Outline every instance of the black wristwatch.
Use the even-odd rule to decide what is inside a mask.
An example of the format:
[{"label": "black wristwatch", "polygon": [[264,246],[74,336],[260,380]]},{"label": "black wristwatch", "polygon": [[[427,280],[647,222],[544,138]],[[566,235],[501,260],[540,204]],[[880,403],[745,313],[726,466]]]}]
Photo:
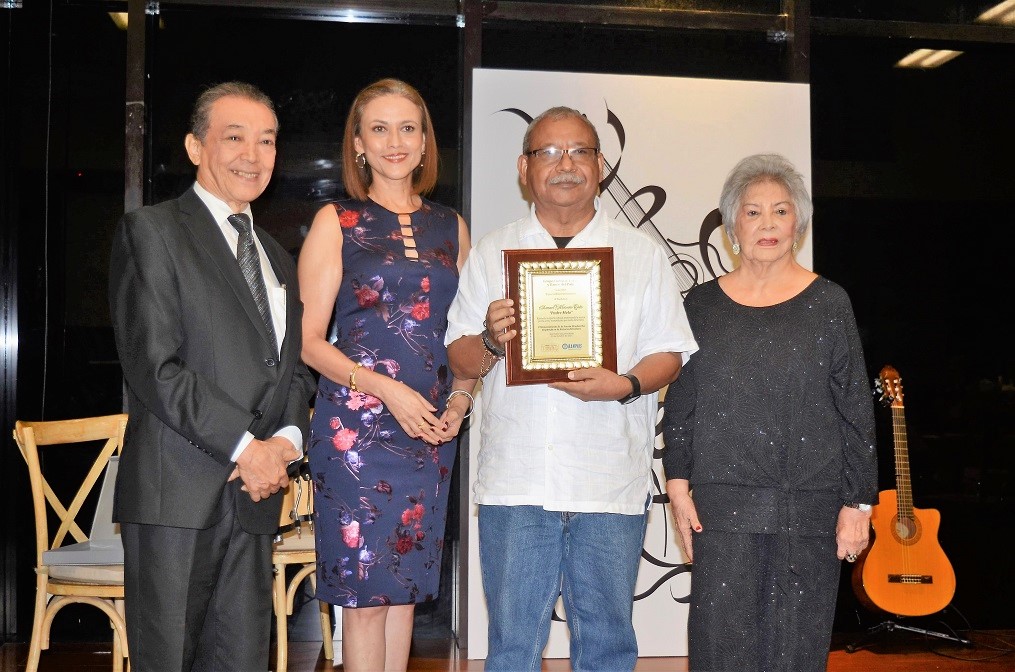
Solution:
[{"label": "black wristwatch", "polygon": [[640,398],[641,394],[641,388],[640,381],[632,373],[620,374],[632,382],[632,392],[626,396],[619,399],[617,401],[622,404],[628,404]]},{"label": "black wristwatch", "polygon": [[481,334],[481,338],[484,346],[488,351],[496,357],[505,357],[505,350],[497,346],[493,340],[489,337],[487,330],[484,330]]}]

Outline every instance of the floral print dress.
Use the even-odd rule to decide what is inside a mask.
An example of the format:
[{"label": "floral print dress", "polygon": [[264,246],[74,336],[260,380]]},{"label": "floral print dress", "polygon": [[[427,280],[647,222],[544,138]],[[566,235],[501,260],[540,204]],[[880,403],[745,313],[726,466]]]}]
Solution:
[{"label": "floral print dress", "polygon": [[[315,530],[317,550],[317,598],[345,608],[409,604],[435,599],[438,593],[451,469],[456,455],[455,441],[436,447],[408,436],[379,398],[348,389],[348,381],[333,381],[321,375],[315,402],[308,452],[315,485]],[[402,382],[426,397],[442,414],[452,381],[444,343],[448,310],[458,286],[458,217],[454,211],[424,198],[422,207],[411,214],[411,240],[396,214],[371,201],[336,201],[343,238],[343,275],[328,340],[352,360]]]}]

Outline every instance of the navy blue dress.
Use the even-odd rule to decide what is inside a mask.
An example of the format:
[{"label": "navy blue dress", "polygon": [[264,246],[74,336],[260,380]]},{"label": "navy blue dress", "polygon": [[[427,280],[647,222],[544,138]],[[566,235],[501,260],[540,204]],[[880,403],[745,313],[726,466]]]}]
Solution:
[{"label": "navy blue dress", "polygon": [[[412,604],[437,598],[451,471],[456,454],[456,441],[435,447],[407,435],[381,400],[320,376],[308,452],[315,485],[315,530],[317,550],[317,598],[344,608]],[[425,396],[442,414],[452,382],[444,343],[448,311],[458,285],[458,217],[454,211],[424,198],[422,207],[411,215],[412,233],[419,259],[408,259],[398,216],[371,201],[336,201],[343,238],[343,276],[328,337],[330,342],[352,360],[402,382]]]}]

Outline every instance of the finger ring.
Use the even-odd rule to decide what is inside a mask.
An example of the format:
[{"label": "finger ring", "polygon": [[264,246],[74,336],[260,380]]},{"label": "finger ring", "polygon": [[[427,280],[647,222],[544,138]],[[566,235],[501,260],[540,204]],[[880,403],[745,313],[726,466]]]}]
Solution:
[{"label": "finger ring", "polygon": [[849,562],[851,563],[855,562],[857,558],[856,554],[851,553],[846,555],[845,559]]},{"label": "finger ring", "polygon": [[417,426],[419,430],[423,430],[424,427],[424,423],[419,423]]}]

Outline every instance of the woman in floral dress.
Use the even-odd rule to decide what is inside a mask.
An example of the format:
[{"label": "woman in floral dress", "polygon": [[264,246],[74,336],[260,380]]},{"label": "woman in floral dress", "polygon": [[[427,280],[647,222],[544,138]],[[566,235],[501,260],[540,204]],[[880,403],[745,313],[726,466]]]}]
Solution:
[{"label": "woman in floral dress", "polygon": [[345,670],[403,670],[407,667],[415,604],[437,598],[450,479],[456,452],[455,436],[472,408],[473,381],[456,381],[449,369],[444,342],[448,312],[470,244],[466,222],[453,210],[422,197],[437,184],[437,150],[430,115],[418,91],[404,82],[386,78],[367,87],[355,98],[346,123],[343,147],[343,171],[348,199],[327,204],[317,212],[301,251],[298,268],[303,304],[304,361],[320,374],[309,443],[309,457],[316,488],[317,597],[343,607],[343,664]]}]

